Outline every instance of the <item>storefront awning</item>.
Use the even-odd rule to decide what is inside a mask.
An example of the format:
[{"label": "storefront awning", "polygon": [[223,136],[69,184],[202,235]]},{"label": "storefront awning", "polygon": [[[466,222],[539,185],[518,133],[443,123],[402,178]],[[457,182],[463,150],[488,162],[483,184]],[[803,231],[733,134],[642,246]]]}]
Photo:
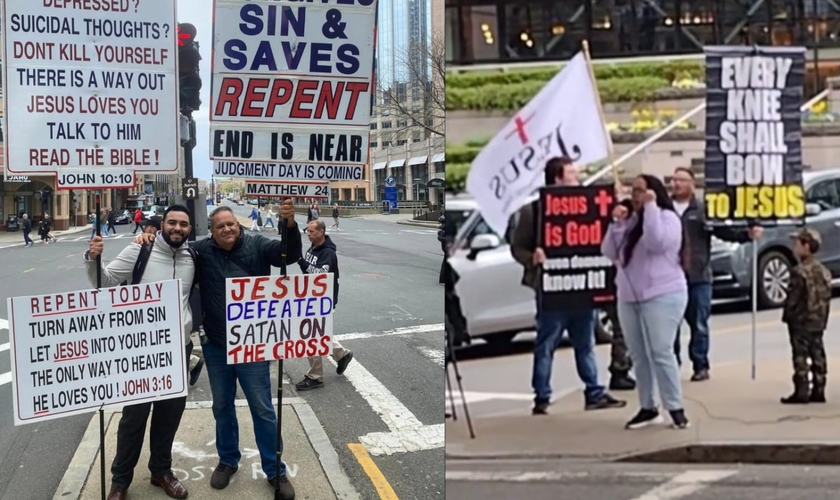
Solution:
[{"label": "storefront awning", "polygon": [[445,160],[445,153],[437,153],[439,154],[435,154],[432,160],[433,163],[442,162]]},{"label": "storefront awning", "polygon": [[378,170],[386,168],[387,164],[387,162],[378,162],[380,163],[375,163],[373,166],[373,170]]},{"label": "storefront awning", "polygon": [[422,155],[424,156],[414,157],[409,160],[409,165],[417,165],[426,163],[427,155]]},{"label": "storefront awning", "polygon": [[405,159],[400,159],[396,160],[392,160],[390,163],[390,168],[394,168],[403,167],[405,164]]}]

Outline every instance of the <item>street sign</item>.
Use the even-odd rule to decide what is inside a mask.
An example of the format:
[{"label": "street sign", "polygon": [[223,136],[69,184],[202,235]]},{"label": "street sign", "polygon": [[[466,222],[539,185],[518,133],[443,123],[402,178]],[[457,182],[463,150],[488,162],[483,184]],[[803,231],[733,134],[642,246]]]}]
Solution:
[{"label": "street sign", "polygon": [[290,179],[336,181],[344,180],[357,181],[363,180],[363,166],[355,165],[318,165],[302,163],[263,163],[228,161],[214,161],[214,175],[218,176],[236,178],[278,180]]},{"label": "street sign", "polygon": [[[128,2],[75,2],[73,7],[55,11],[57,3],[26,0],[4,0],[2,4],[3,94],[6,169],[10,174],[55,175],[58,189],[134,187],[134,172],[173,172],[178,170],[177,53],[175,0],[133,2],[128,15]],[[149,33],[141,36],[137,30],[129,44],[115,41],[124,29],[149,26]]]},{"label": "street sign", "polygon": [[390,176],[386,178],[385,181],[386,186],[390,187],[394,187],[396,184],[395,178],[392,176]]},{"label": "street sign", "polygon": [[248,180],[246,186],[246,196],[265,197],[302,198],[329,198],[329,185],[327,182],[296,180],[276,181],[256,181]]},{"label": "street sign", "polygon": [[254,2],[250,0],[214,0],[214,37],[210,110],[210,156],[212,160],[238,160],[262,162],[292,162],[316,165],[363,165],[367,163],[370,116],[373,93],[373,73],[377,1],[315,3],[309,2],[275,10],[268,2]]},{"label": "street sign", "polygon": [[183,182],[182,193],[183,197],[188,200],[195,200],[198,196],[198,179],[194,178],[184,178]]}]

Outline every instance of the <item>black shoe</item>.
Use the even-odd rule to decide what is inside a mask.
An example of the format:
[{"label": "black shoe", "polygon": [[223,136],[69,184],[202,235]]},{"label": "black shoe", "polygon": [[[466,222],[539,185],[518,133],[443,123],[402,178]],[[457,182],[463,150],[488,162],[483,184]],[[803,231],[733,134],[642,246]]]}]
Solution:
[{"label": "black shoe", "polygon": [[626,401],[614,399],[610,394],[606,393],[599,398],[585,403],[585,410],[588,411],[604,409],[611,409],[622,408],[626,406]]},{"label": "black shoe", "polygon": [[219,463],[214,470],[211,476],[211,486],[215,489],[225,489],[229,484],[231,476],[237,472],[238,467],[232,467],[222,463]]},{"label": "black shoe", "polygon": [[823,390],[815,389],[810,392],[809,403],[826,403],[825,394]]},{"label": "black shoe", "polygon": [[198,379],[201,373],[204,363],[203,359],[199,359],[196,365],[190,372],[190,378],[189,385],[194,386]]},{"label": "black shoe", "polygon": [[611,378],[609,386],[609,389],[615,391],[630,391],[635,390],[636,386],[635,380],[627,374],[614,374]]},{"label": "black shoe", "polygon": [[710,376],[708,369],[702,369],[695,371],[690,380],[693,382],[697,382],[709,380]]},{"label": "black shoe", "polygon": [[[279,482],[280,498],[283,500],[295,500],[295,492],[294,488],[291,484],[287,476],[279,476]],[[271,478],[267,480],[272,487],[272,488],[276,488],[276,478]]]},{"label": "black shoe", "polygon": [[688,428],[690,424],[688,420],[685,416],[684,410],[680,409],[681,410],[673,410],[669,412],[672,419],[672,427],[676,429],[684,429]]},{"label": "black shoe", "polygon": [[630,421],[626,422],[625,429],[631,430],[640,429],[652,425],[664,423],[664,421],[659,413],[657,409],[646,409],[642,408]]},{"label": "black shoe", "polygon": [[323,381],[319,381],[312,379],[308,377],[304,377],[304,379],[297,383],[295,386],[298,391],[305,391],[323,387],[324,385]]},{"label": "black shoe", "polygon": [[793,394],[780,400],[782,404],[790,404],[788,405],[797,404],[808,404],[810,399],[810,395],[805,393],[799,392],[794,392]]},{"label": "black shoe", "polygon": [[341,376],[345,371],[348,365],[353,358],[353,351],[348,351],[337,363],[337,368],[336,373]]},{"label": "black shoe", "polygon": [[546,415],[548,414],[547,410],[549,406],[549,401],[545,400],[536,400],[534,406],[532,410],[532,415]]}]

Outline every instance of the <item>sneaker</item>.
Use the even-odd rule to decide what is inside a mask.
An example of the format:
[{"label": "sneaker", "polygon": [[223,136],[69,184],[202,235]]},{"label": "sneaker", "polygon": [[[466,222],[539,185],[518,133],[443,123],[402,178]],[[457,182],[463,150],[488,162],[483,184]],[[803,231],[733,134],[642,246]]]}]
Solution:
[{"label": "sneaker", "polygon": [[709,380],[710,378],[709,370],[705,369],[701,369],[696,371],[695,371],[691,378],[691,382],[697,382]]},{"label": "sneaker", "polygon": [[610,380],[609,389],[613,391],[630,391],[635,390],[636,386],[636,382],[633,378],[626,374],[619,374],[617,375],[613,375]]},{"label": "sneaker", "polygon": [[618,400],[614,398],[608,393],[604,393],[600,398],[585,403],[585,410],[588,411],[604,409],[611,409],[622,408],[626,406],[626,401]]},{"label": "sneaker", "polygon": [[323,381],[319,381],[308,377],[304,377],[304,379],[297,383],[295,386],[298,391],[305,391],[323,387],[324,385]]},{"label": "sneaker", "polygon": [[[279,477],[280,500],[295,500],[295,492],[294,488],[286,475]],[[272,488],[276,488],[276,478],[271,478],[267,480],[272,487]]]},{"label": "sneaker", "polygon": [[532,410],[532,415],[546,415],[548,414],[547,410],[549,406],[549,401],[545,400],[536,400],[534,406]]},{"label": "sneaker", "polygon": [[190,378],[189,385],[194,386],[198,379],[201,373],[204,363],[203,359],[199,359],[196,365],[190,372]]},{"label": "sneaker", "polygon": [[629,430],[634,430],[643,428],[652,425],[664,423],[664,421],[657,409],[646,409],[642,408],[630,421],[626,423],[625,428]]},{"label": "sneaker", "polygon": [[238,467],[232,467],[222,463],[219,463],[214,470],[211,476],[211,487],[215,489],[225,489],[229,484],[231,476],[237,472]]},{"label": "sneaker", "polygon": [[681,410],[673,410],[669,412],[672,419],[672,428],[677,429],[686,429],[690,426],[689,422],[684,413],[684,410],[680,409]]},{"label": "sneaker", "polygon": [[341,376],[345,371],[348,365],[353,358],[353,351],[348,351],[337,363],[337,369],[336,373]]}]

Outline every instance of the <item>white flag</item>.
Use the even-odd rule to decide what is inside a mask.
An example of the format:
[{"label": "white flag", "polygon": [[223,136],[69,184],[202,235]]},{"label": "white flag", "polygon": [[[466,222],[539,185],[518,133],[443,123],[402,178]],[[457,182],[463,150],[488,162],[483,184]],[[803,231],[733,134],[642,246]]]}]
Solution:
[{"label": "white flag", "polygon": [[505,234],[510,216],[516,212],[535,191],[544,185],[544,164],[553,157],[568,156],[578,165],[590,164],[608,157],[611,149],[610,137],[601,118],[600,105],[584,53],[580,51],[488,144],[472,163],[467,182],[467,190],[475,199],[486,222],[499,234]]}]

